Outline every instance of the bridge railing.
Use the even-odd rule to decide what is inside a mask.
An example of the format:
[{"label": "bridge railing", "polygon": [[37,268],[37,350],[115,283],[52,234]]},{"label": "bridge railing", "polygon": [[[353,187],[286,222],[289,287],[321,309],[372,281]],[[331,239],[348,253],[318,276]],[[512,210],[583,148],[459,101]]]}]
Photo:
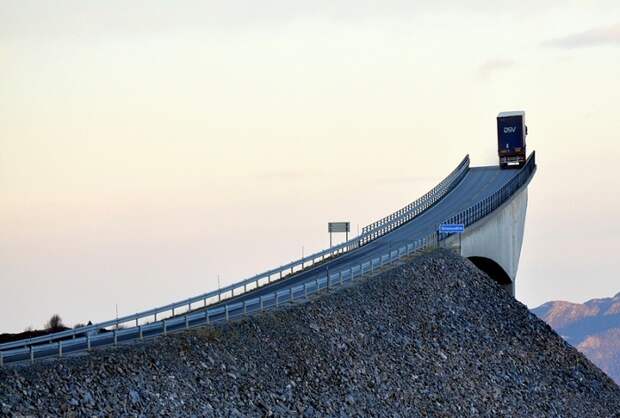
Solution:
[{"label": "bridge railing", "polygon": [[199,307],[204,308],[208,306],[242,294],[278,280],[280,280],[325,260],[352,250],[379,237],[423,212],[448,193],[464,176],[469,166],[468,154],[455,169],[443,181],[424,196],[397,212],[364,228],[362,234],[345,242],[243,280],[216,290],[166,305],[91,325],[21,340],[0,344],[0,350],[29,346],[62,340],[69,338],[74,339],[85,333],[91,333],[110,328],[118,329],[130,325],[138,326],[141,321],[156,321],[164,315],[174,316],[181,311],[190,311]]},{"label": "bridge railing", "polygon": [[362,229],[362,234],[359,239],[361,246],[389,232],[419,215],[431,207],[440,200],[454,188],[466,174],[469,167],[470,161],[468,154],[461,162],[449,175],[430,191],[418,199],[397,211],[379,220],[368,225]]},{"label": "bridge railing", "polygon": [[60,357],[97,348],[118,345],[128,341],[138,341],[188,329],[194,327],[227,322],[276,308],[295,301],[304,300],[314,294],[343,286],[416,252],[437,247],[437,235],[433,233],[423,238],[408,242],[397,248],[390,248],[386,253],[337,269],[321,272],[300,284],[249,300],[224,304],[217,307],[185,313],[171,318],[102,333],[86,333],[82,330],[75,338],[53,342],[49,341],[45,344],[24,346],[0,351],[0,366],[11,363],[32,362],[43,358]]},{"label": "bridge railing", "polygon": [[[442,224],[462,224],[468,226],[473,224],[498,208],[515,194],[523,185],[527,184],[536,168],[535,151],[528,157],[525,165],[520,169],[518,174],[512,178],[504,185],[492,194],[468,208],[457,214],[445,220]],[[438,239],[441,241],[453,234],[448,233],[439,233]]]}]

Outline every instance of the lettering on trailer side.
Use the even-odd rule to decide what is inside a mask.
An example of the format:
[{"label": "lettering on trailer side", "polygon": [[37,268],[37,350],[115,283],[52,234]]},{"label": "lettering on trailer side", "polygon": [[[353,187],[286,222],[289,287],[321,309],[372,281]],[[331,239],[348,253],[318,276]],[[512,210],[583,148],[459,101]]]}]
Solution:
[{"label": "lettering on trailer side", "polygon": [[512,133],[516,132],[516,126],[512,126],[514,127],[504,127],[504,133]]}]

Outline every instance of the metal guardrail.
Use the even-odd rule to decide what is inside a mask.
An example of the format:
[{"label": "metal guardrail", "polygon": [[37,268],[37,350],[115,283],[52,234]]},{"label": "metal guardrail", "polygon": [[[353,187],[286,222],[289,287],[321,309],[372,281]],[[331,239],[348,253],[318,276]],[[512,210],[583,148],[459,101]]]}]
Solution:
[{"label": "metal guardrail", "polygon": [[[320,274],[300,284],[249,300],[231,303],[193,313],[191,304],[201,300],[207,306],[207,295],[215,295],[215,292],[188,299],[183,305],[187,304],[187,310],[184,315],[175,315],[175,308],[179,308],[180,304],[172,304],[115,320],[41,337],[4,344],[0,347],[0,364],[27,361],[33,362],[39,359],[51,357],[62,357],[68,354],[90,350],[94,348],[115,345],[129,341],[141,340],[206,324],[226,322],[267,310],[277,308],[282,304],[304,299],[323,290],[341,286],[412,253],[429,248],[435,248],[441,240],[447,238],[450,234],[434,233],[395,249],[391,249],[386,253],[322,276]],[[501,206],[523,186],[527,184],[536,168],[535,153],[532,153],[519,173],[498,190],[486,198],[456,215],[447,219],[442,223],[460,223],[471,225]],[[153,315],[154,323],[139,324],[139,319]],[[157,320],[157,313],[172,312],[171,318]],[[119,329],[118,325],[135,320],[135,326]],[[117,326],[113,331],[98,332],[108,326]],[[232,292],[230,296],[234,296],[234,288],[230,286]],[[217,293],[218,299],[221,300],[221,293]],[[36,345],[42,341],[46,344]]]},{"label": "metal guardrail", "polygon": [[283,304],[301,300],[307,300],[310,295],[326,290],[342,286],[368,274],[372,274],[378,269],[420,250],[437,247],[437,237],[435,233],[426,237],[408,243],[396,249],[391,249],[386,253],[349,266],[323,276],[318,275],[300,284],[243,302],[232,303],[198,312],[188,312],[184,315],[147,324],[98,334],[81,333],[82,335],[72,339],[52,342],[42,345],[33,345],[0,352],[0,366],[7,363],[33,362],[44,358],[59,357],[107,346],[116,346],[124,342],[142,340],[168,334],[172,332],[186,330],[193,327],[226,322],[276,308]]},{"label": "metal guardrail", "polygon": [[[536,168],[535,151],[529,156],[524,166],[520,169],[519,173],[499,189],[484,199],[455,215],[445,220],[442,224],[464,224],[466,227],[485,217],[499,207],[514,195],[523,185],[527,184],[531,176]],[[449,237],[452,233],[438,233],[438,240],[441,241]]]},{"label": "metal guardrail", "polygon": [[469,167],[470,161],[469,155],[466,156],[459,165],[443,180],[435,187],[423,196],[397,211],[375,222],[368,225],[362,229],[362,236],[359,237],[361,246],[379,237],[384,235],[403,224],[411,220],[427,210],[440,200],[454,188],[466,174]]},{"label": "metal guardrail", "polygon": [[204,308],[208,306],[242,294],[291,275],[326,259],[355,249],[381,236],[400,225],[420,214],[446,195],[464,176],[469,166],[470,159],[468,154],[455,169],[438,185],[422,197],[399,211],[364,228],[362,234],[348,241],[259,274],[249,278],[213,291],[166,305],[91,325],[27,339],[0,344],[0,351],[16,348],[48,343],[69,338],[74,339],[85,333],[94,333],[112,327],[117,329],[130,323],[138,327],[141,321],[151,320],[155,322],[167,313],[171,316],[175,316],[180,311],[185,310],[190,311],[200,305]]}]

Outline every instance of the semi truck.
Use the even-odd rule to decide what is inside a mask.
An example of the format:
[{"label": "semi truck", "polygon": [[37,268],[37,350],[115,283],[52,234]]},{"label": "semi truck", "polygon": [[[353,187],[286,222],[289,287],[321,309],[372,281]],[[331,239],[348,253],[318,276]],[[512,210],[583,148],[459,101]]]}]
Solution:
[{"label": "semi truck", "polygon": [[498,144],[499,164],[501,169],[510,168],[519,168],[525,164],[526,158],[526,145],[527,127],[525,123],[525,111],[500,112],[497,117],[497,124]]}]

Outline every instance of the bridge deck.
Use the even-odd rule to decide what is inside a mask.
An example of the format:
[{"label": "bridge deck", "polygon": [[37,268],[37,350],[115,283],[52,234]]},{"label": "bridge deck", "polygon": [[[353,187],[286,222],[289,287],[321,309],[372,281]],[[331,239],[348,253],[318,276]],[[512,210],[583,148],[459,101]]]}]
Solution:
[{"label": "bridge deck", "polygon": [[[474,204],[491,195],[518,174],[519,170],[501,170],[497,167],[479,167],[469,169],[464,177],[454,189],[432,207],[412,220],[387,234],[357,249],[288,277],[224,301],[221,303],[241,302],[253,299],[315,278],[320,275],[325,275],[326,269],[348,268],[349,264],[356,265],[387,253],[390,248],[394,249],[428,236],[436,231],[437,226],[448,218],[470,207]],[[8,363],[49,356],[59,355],[60,347],[53,343],[42,346],[35,356],[33,351],[21,350],[4,359]],[[83,351],[90,347],[85,337],[76,340],[70,345],[66,344],[66,353]],[[109,333],[93,342],[93,347],[116,343],[116,334]],[[137,339],[140,335],[137,327],[127,330],[131,332],[122,335],[118,341],[127,341]],[[164,331],[158,328],[146,330],[145,337],[166,334],[164,321]],[[185,326],[191,325],[185,316]],[[216,320],[224,314],[220,314],[211,320]],[[178,323],[174,328],[183,327]],[[3,359],[0,355],[0,366]],[[216,307],[211,304],[210,309]]]}]

